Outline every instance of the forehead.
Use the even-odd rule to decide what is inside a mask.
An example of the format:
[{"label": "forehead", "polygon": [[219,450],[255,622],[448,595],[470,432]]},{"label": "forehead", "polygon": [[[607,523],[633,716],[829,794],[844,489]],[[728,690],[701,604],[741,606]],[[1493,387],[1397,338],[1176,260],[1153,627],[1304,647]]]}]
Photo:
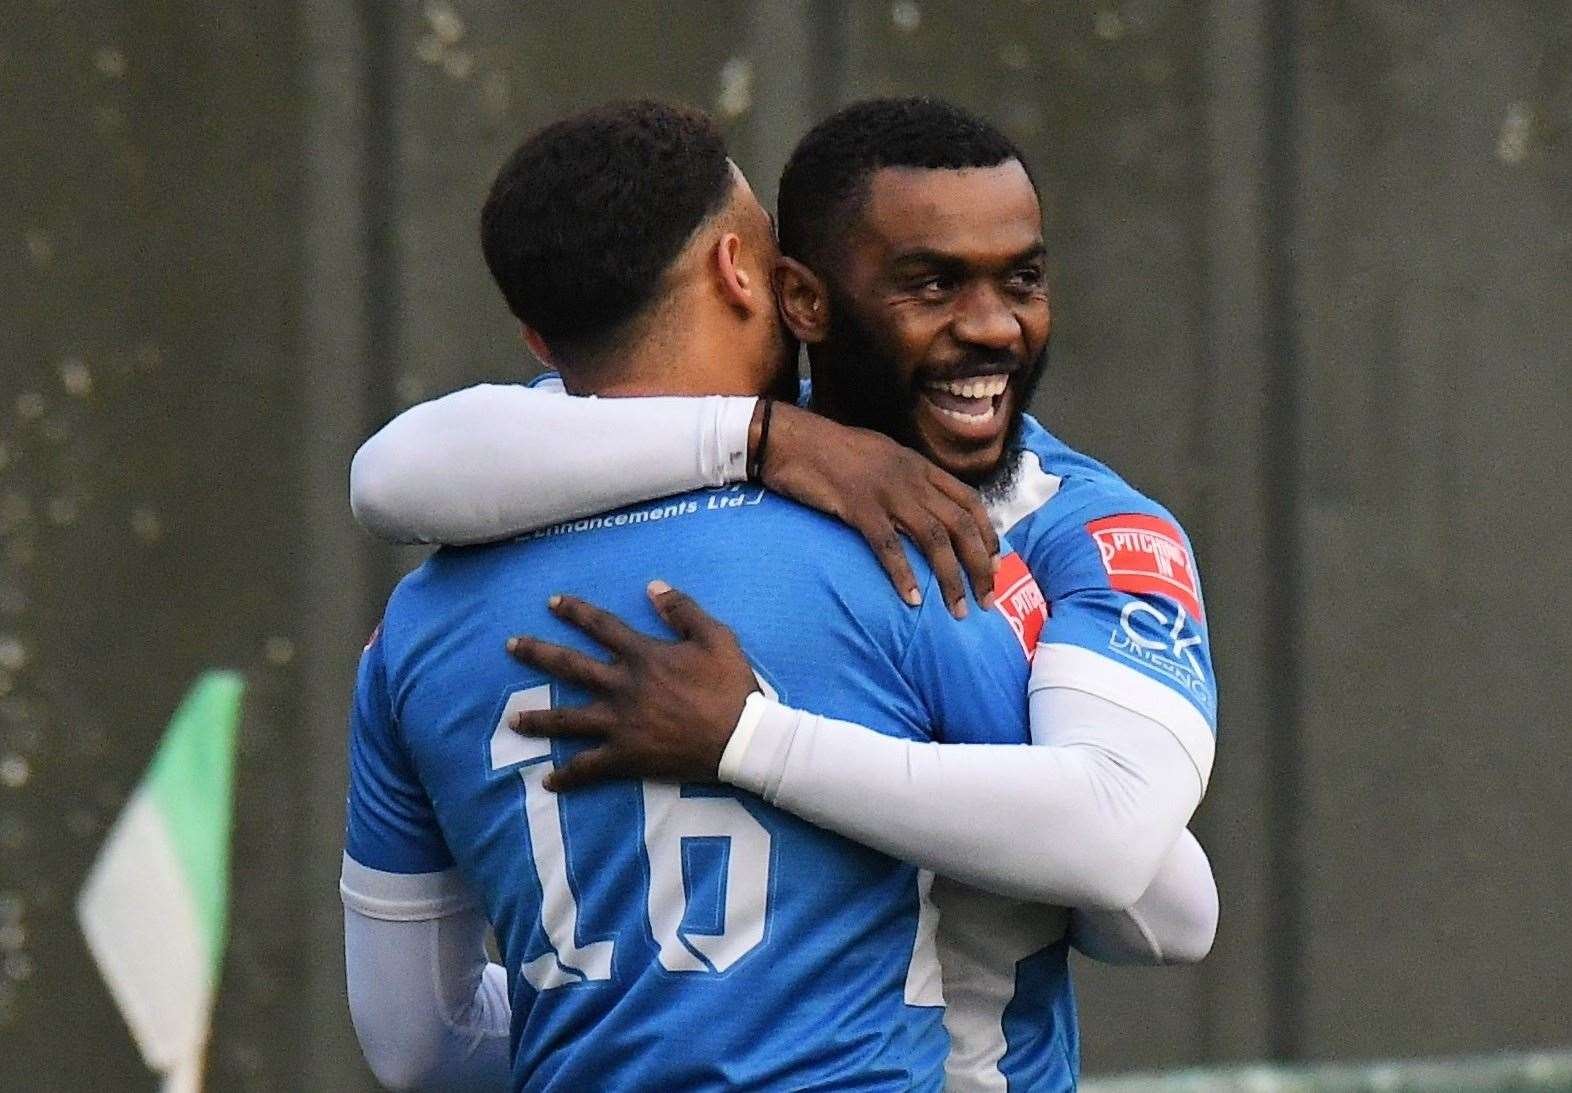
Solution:
[{"label": "forehead", "polygon": [[957,255],[1017,254],[1035,245],[1041,239],[1041,214],[1037,195],[1021,163],[1011,160],[997,166],[965,169],[881,168],[870,177],[867,197],[858,220],[859,233],[892,255],[909,250],[926,250]]}]

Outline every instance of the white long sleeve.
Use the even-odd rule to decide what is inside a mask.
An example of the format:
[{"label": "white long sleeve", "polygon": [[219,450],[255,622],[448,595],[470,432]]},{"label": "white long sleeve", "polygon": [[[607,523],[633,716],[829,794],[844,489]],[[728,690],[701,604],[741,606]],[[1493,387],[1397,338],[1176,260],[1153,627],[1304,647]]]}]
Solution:
[{"label": "white long sleeve", "polygon": [[477,385],[413,407],[392,420],[359,449],[350,468],[350,498],[356,519],[374,535],[397,542],[465,544],[496,540],[657,497],[744,479],[748,434],[756,400],[748,397],[596,398],[571,396],[547,387]]},{"label": "white long sleeve", "polygon": [[1153,966],[1197,963],[1207,955],[1215,938],[1219,912],[1218,893],[1209,860],[1196,838],[1187,829],[1167,854],[1147,891],[1129,908],[1114,911],[1074,909],[1070,912],[1069,937],[1072,945],[1085,955],[1106,964]]},{"label": "white long sleeve", "polygon": [[370,870],[346,857],[341,887],[345,906],[345,951],[348,997],[352,1020],[365,1059],[379,1082],[391,1090],[438,1090],[462,1093],[500,1093],[508,1087],[511,1073],[509,1039],[511,1013],[504,968],[489,962],[484,944],[488,925],[483,913],[467,898],[454,898],[456,873],[409,877]]},{"label": "white long sleeve", "polygon": [[773,804],[858,842],[980,889],[1037,903],[1106,910],[1127,909],[1147,891],[1200,799],[1203,783],[1189,752],[1171,729],[1106,698],[1065,686],[1046,686],[1030,695],[1034,746],[922,743],[886,736],[866,727],[798,711],[755,695],[721,761],[721,779],[757,793]]}]

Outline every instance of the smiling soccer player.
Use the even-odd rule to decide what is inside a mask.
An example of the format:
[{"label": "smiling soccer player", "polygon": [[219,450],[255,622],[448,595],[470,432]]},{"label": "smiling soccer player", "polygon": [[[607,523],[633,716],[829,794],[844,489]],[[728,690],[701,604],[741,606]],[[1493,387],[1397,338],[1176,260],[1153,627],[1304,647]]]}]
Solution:
[{"label": "smiling soccer player", "polygon": [[[1038,199],[1020,151],[989,125],[933,100],[879,100],[855,105],[815,127],[797,148],[781,181],[779,303],[790,330],[808,345],[813,372],[812,411],[751,400],[583,400],[521,388],[478,388],[416,409],[390,425],[356,457],[356,512],[385,533],[450,541],[495,539],[661,492],[739,480],[750,466],[764,484],[853,521],[907,592],[896,528],[942,559],[949,542],[966,563],[965,498],[929,502],[925,518],[900,511],[867,478],[907,462],[864,430],[875,427],[982,490],[992,519],[1036,578],[1002,569],[1000,604],[1034,657],[1031,693],[1033,749],[908,743],[757,695],[723,629],[674,591],[655,598],[684,641],[634,644],[602,614],[574,599],[556,609],[622,654],[609,674],[547,643],[521,641],[518,656],[588,688],[598,699],[585,709],[521,714],[522,731],[597,737],[557,773],[559,787],[630,773],[721,780],[870,846],[1013,900],[942,884],[941,951],[953,1045],[947,1083],[957,1089],[1074,1087],[1076,1026],[1064,955],[1071,941],[1103,954],[1108,933],[1172,925],[1173,948],[1152,958],[1198,958],[1209,944],[1217,906],[1205,857],[1183,829],[1210,774],[1216,711],[1204,612],[1191,548],[1171,515],[1099,463],[1066,447],[1023,412],[1042,370],[1051,327]],[[555,439],[571,433],[594,458],[565,457]],[[1024,900],[1092,910],[1051,912]],[[945,591],[959,614],[964,595]]]}]

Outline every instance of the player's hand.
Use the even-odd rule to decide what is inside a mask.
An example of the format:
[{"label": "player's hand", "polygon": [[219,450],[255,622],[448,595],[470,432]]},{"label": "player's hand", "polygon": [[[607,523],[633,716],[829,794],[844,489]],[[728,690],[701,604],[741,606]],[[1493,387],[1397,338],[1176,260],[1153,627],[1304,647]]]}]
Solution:
[{"label": "player's hand", "polygon": [[999,540],[975,491],[912,450],[874,431],[841,425],[819,415],[785,403],[775,403],[760,478],[765,486],[812,508],[833,515],[858,531],[869,543],[906,603],[919,604],[922,595],[898,537],[904,532],[932,564],[941,593],[956,618],[966,615],[965,581],[969,578],[979,603],[990,607]]},{"label": "player's hand", "polygon": [[672,642],[642,635],[611,614],[573,596],[554,596],[548,605],[554,615],[578,628],[613,654],[609,663],[566,647],[523,636],[510,639],[506,648],[517,660],[590,691],[594,699],[587,706],[522,712],[512,717],[511,728],[527,736],[591,738],[598,744],[577,754],[545,779],[548,790],[560,791],[610,779],[643,777],[674,781],[710,781],[716,778],[720,760],[749,694],[759,689],[757,681],[731,630],[704,612],[692,599],[657,580],[647,589],[658,614],[679,636]]}]

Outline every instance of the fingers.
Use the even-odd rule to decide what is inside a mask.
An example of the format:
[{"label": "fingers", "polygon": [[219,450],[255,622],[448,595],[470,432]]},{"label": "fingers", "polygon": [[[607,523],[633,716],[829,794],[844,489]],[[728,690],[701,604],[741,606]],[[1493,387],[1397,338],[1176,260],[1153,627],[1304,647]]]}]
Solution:
[{"label": "fingers", "polygon": [[615,684],[616,676],[612,666],[572,649],[526,636],[519,636],[508,639],[507,651],[522,663],[535,667],[560,680],[576,683],[591,689],[605,691]]},{"label": "fingers", "polygon": [[717,635],[717,631],[726,631],[724,625],[704,611],[692,598],[661,580],[654,580],[647,585],[647,592],[657,613],[681,638],[707,644]]},{"label": "fingers", "polygon": [[978,530],[981,542],[990,555],[996,559],[1001,552],[1001,543],[997,532],[993,526],[990,516],[978,492],[938,467],[930,467],[929,478],[933,485],[964,510]]},{"label": "fingers", "polygon": [[952,546],[964,568],[978,602],[985,610],[992,605],[995,556],[980,532],[973,516],[967,509],[948,500],[938,498],[931,512],[946,526]]},{"label": "fingers", "polygon": [[611,749],[597,746],[578,753],[545,777],[544,786],[552,792],[563,792],[626,776],[625,764]]},{"label": "fingers", "polygon": [[509,723],[511,728],[522,735],[534,737],[588,737],[603,739],[611,732],[614,722],[598,705],[521,711],[513,715]]},{"label": "fingers", "polygon": [[929,561],[944,600],[955,618],[964,618],[968,612],[965,580],[949,527],[937,516],[925,508],[909,511],[899,519],[903,528]]},{"label": "fingers", "polygon": [[571,624],[620,657],[633,656],[649,639],[626,625],[618,617],[572,595],[555,595],[548,602],[548,607],[555,616]]},{"label": "fingers", "polygon": [[882,511],[875,511],[853,525],[864,537],[904,601],[913,607],[921,603],[921,593],[895,525]]}]

